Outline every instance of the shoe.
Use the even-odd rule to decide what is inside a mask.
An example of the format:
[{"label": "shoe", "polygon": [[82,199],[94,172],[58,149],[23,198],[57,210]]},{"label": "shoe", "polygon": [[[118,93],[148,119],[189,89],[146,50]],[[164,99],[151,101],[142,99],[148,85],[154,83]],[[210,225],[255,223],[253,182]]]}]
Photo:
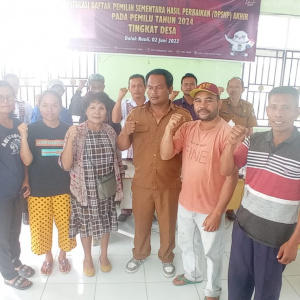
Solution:
[{"label": "shoe", "polygon": [[120,222],[124,222],[128,219],[128,215],[126,214],[121,213],[118,218],[119,223]]},{"label": "shoe", "polygon": [[104,272],[110,272],[112,268],[110,263],[106,264],[103,264],[100,262],[101,271]]},{"label": "shoe", "polygon": [[227,210],[226,213],[226,217],[227,217],[229,221],[234,221],[236,217],[234,211],[235,210]]},{"label": "shoe", "polygon": [[88,269],[84,267],[83,270],[84,274],[88,277],[93,277],[95,274],[95,269],[94,268]]},{"label": "shoe", "polygon": [[130,273],[134,273],[138,271],[140,267],[143,262],[143,260],[137,260],[134,258],[133,258],[127,263],[126,268],[126,272]]},{"label": "shoe", "polygon": [[176,270],[174,265],[172,261],[171,263],[163,263],[163,275],[166,277],[173,277],[175,274]]}]

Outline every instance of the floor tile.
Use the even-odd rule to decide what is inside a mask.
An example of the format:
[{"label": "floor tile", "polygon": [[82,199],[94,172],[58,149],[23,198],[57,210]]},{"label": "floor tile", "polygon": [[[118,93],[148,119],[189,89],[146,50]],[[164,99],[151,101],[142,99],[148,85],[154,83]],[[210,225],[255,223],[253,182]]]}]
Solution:
[{"label": "floor tile", "polygon": [[194,285],[179,286],[175,286],[170,282],[157,282],[155,283],[147,283],[147,286],[148,300],[174,300],[178,299],[179,300],[183,299],[200,300],[200,299],[198,293]]},{"label": "floor tile", "polygon": [[284,276],[299,275],[300,277],[300,250],[298,250],[297,256],[295,261],[287,265],[283,274]]},{"label": "floor tile", "polygon": [[3,300],[40,300],[44,291],[45,287],[45,284],[41,283],[37,283],[32,280],[34,285],[30,288],[26,290],[18,290],[3,284],[0,285],[0,299]]},{"label": "floor tile", "polygon": [[46,287],[42,297],[41,300],[51,300],[56,299],[54,300],[63,299],[70,299],[74,300],[79,299],[92,300],[94,299],[95,291],[95,284],[52,284],[48,283]]},{"label": "floor tile", "polygon": [[290,283],[290,279],[293,284],[297,284],[298,281],[298,290],[300,289],[299,285],[300,281],[300,277],[294,281],[290,278],[294,278],[290,276],[288,281],[285,277],[284,279],[283,277],[282,286],[280,297],[280,300],[300,300],[300,297],[292,286],[292,284]]},{"label": "floor tile", "polygon": [[288,276],[284,278],[286,279],[286,280],[292,287],[296,292],[300,300],[300,276]]},{"label": "floor tile", "polygon": [[95,299],[115,300],[119,299],[124,300],[147,300],[147,296],[146,287],[145,283],[113,283],[111,284],[97,284],[96,287]]}]

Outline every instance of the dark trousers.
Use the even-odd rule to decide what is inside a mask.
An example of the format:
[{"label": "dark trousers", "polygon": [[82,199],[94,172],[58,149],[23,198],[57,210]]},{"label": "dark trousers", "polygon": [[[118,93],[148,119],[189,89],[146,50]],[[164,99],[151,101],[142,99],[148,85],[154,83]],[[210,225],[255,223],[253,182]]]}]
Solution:
[{"label": "dark trousers", "polygon": [[278,300],[280,295],[282,280],[282,273],[286,266],[279,263],[276,257],[278,253],[279,249],[266,246],[251,239],[240,227],[236,221],[233,228],[231,252],[230,258],[228,280],[228,299],[233,300],[250,300],[255,289],[255,293],[254,300]]},{"label": "dark trousers", "polygon": [[17,199],[6,201],[0,201],[0,271],[5,280],[10,280],[19,275],[15,268],[21,266],[21,261],[19,260],[20,254],[20,248],[19,237],[21,229],[21,206],[19,198],[15,198]]}]

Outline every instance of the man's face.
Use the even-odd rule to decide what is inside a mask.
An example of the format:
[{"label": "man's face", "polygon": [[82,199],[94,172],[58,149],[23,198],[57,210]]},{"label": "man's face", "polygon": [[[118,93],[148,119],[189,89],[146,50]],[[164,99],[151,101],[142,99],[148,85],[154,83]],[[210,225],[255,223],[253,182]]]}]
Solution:
[{"label": "man's face", "polygon": [[203,91],[196,93],[194,100],[194,109],[200,120],[205,121],[209,121],[213,120],[217,117],[219,116],[219,109],[221,105],[221,101],[220,99],[219,101],[217,96],[207,92]]},{"label": "man's face", "polygon": [[167,86],[165,77],[162,75],[150,75],[150,76],[147,83],[147,92],[149,100],[150,101],[152,105],[162,105],[168,102],[169,102],[169,96],[173,89],[173,87],[168,88]]},{"label": "man's face", "polygon": [[183,79],[181,87],[181,91],[183,92],[184,96],[189,96],[191,91],[196,88],[196,80],[192,77],[187,77]]},{"label": "man's face", "polygon": [[282,133],[291,131],[293,127],[294,121],[299,115],[299,109],[295,103],[294,99],[291,95],[279,94],[273,94],[269,99],[268,105],[266,109],[270,125],[274,131]]},{"label": "man's face", "polygon": [[244,87],[243,89],[242,84],[240,80],[238,79],[233,79],[228,82],[227,89],[226,89],[229,96],[229,97],[233,98],[237,98],[240,99],[243,92],[244,92]]},{"label": "man's face", "polygon": [[89,87],[89,91],[96,92],[103,92],[105,87],[104,83],[100,81],[91,81]]},{"label": "man's face", "polygon": [[142,98],[145,96],[146,86],[145,86],[143,81],[142,78],[132,78],[134,79],[130,79],[129,84],[129,91],[131,94],[132,99],[134,100],[137,98]]}]

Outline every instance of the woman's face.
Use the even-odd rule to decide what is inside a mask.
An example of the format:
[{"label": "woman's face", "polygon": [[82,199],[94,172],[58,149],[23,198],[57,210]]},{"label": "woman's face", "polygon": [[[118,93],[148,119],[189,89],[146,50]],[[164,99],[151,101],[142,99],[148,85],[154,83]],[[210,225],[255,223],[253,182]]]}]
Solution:
[{"label": "woman's face", "polygon": [[58,100],[56,96],[49,94],[45,94],[42,99],[39,106],[42,117],[49,122],[51,122],[59,120],[59,115],[62,107],[61,106],[59,99]]},{"label": "woman's face", "polygon": [[88,121],[89,121],[95,124],[100,124],[105,123],[107,114],[107,112],[106,108],[104,104],[97,101],[92,101],[88,107],[86,111],[86,113]]},{"label": "woman's face", "polygon": [[12,91],[9,87],[7,87],[3,86],[5,87],[0,87],[0,114],[6,114],[8,115],[14,111],[15,107],[15,97]]}]

